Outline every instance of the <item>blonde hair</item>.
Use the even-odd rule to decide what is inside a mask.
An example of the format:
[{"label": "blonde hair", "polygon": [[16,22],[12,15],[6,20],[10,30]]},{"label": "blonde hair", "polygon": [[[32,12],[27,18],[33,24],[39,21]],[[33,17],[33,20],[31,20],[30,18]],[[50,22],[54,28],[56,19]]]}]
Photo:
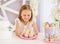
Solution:
[{"label": "blonde hair", "polygon": [[19,12],[19,16],[18,17],[21,22],[23,20],[21,16],[22,11],[26,10],[30,10],[31,12],[31,17],[29,21],[32,21],[33,15],[32,9],[31,9],[30,5],[26,5],[26,4],[22,6],[21,7]]}]

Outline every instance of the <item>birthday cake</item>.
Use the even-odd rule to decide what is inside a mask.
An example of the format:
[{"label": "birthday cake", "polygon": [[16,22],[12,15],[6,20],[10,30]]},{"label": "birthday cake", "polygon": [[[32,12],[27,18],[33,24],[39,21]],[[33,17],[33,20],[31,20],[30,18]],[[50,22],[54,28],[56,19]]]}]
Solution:
[{"label": "birthday cake", "polygon": [[27,40],[33,40],[37,38],[38,34],[35,34],[29,30],[25,31],[24,31],[20,34],[20,38]]}]

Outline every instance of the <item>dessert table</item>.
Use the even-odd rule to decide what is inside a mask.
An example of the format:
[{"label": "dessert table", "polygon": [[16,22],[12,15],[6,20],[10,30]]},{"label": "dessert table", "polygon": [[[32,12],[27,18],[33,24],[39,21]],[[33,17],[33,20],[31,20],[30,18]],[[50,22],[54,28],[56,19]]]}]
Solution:
[{"label": "dessert table", "polygon": [[[17,40],[15,41],[21,41],[19,40],[24,41],[36,41],[36,40],[38,41],[39,40],[40,41],[41,36],[39,37],[35,40],[25,40],[22,39],[17,36],[16,36],[15,32],[7,30],[9,29],[7,28],[6,27],[4,31],[4,28],[3,28],[1,29],[0,30],[0,43],[2,39],[3,40],[7,40],[11,41],[9,40],[13,41]],[[39,35],[38,34],[38,36],[39,36]]]},{"label": "dessert table", "polygon": [[20,38],[17,36],[16,36],[15,32],[7,30],[8,28],[5,28],[6,30],[0,30],[0,44],[58,44],[56,43],[46,43],[43,41],[44,35],[41,31],[41,34],[40,32],[36,40],[24,40]]}]

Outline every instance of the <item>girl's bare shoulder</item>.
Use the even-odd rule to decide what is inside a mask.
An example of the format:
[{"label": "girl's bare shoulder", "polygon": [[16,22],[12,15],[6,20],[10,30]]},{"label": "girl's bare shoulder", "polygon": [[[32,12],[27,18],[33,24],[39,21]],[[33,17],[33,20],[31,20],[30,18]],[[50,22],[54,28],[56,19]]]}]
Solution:
[{"label": "girl's bare shoulder", "polygon": [[15,20],[15,22],[21,23],[20,22],[20,21],[17,17]]},{"label": "girl's bare shoulder", "polygon": [[32,21],[32,24],[33,26],[37,24],[36,23],[35,21]]}]

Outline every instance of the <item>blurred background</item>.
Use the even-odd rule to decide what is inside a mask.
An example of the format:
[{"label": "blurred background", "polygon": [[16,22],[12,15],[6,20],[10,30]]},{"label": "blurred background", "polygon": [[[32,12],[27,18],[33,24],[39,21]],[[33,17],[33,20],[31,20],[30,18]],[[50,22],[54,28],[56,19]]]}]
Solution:
[{"label": "blurred background", "polygon": [[[57,28],[59,28],[60,26],[59,26],[60,23],[59,22],[60,22],[60,0],[0,0],[0,28],[3,27],[5,28],[5,27],[8,27],[8,28],[13,28],[15,23],[15,20],[18,17],[19,11],[20,8],[23,4],[30,4],[33,11],[33,14],[34,14],[34,20],[36,22],[39,31],[44,32],[44,30],[42,25],[44,22],[50,22],[51,23],[51,22],[55,22],[58,26]],[[56,21],[59,21],[59,22],[56,22]],[[59,23],[59,24],[58,24]]]},{"label": "blurred background", "polygon": [[[33,13],[34,13],[34,21],[37,23],[38,30],[40,31],[40,0],[39,1],[35,1],[35,0],[0,0],[0,18],[1,20],[0,21],[3,19],[4,22],[1,25],[5,26],[6,27],[7,26],[13,27],[15,23],[15,20],[18,16],[20,8],[23,4],[28,4],[31,5],[32,8],[33,9]],[[4,24],[6,24],[4,25]],[[7,25],[5,26],[5,25]]]},{"label": "blurred background", "polygon": [[[60,22],[60,0],[0,0],[0,27],[1,25],[0,29],[2,27],[6,27],[13,28],[15,23],[15,20],[18,16],[20,7],[24,4],[30,4],[33,11],[34,16],[34,20],[36,23],[39,31],[44,32],[44,30],[42,24],[45,22],[51,22],[49,23],[54,22],[57,20],[59,20]],[[3,21],[2,22],[2,20],[3,20]],[[57,21],[57,23],[58,23],[58,22]],[[59,26],[59,25],[58,24],[58,26]]]},{"label": "blurred background", "polygon": [[[10,39],[10,37],[12,37],[12,32],[11,31],[16,29],[13,29],[15,24],[15,20],[18,17],[18,14],[19,14],[19,10],[21,6],[24,4],[30,4],[32,8],[33,11],[33,14],[34,14],[34,20],[36,22],[39,32],[42,32],[43,34],[41,34],[41,36],[39,36],[40,39],[42,39],[40,38],[44,34],[45,31],[44,31],[44,29],[42,25],[44,22],[49,22],[49,23],[52,23],[52,22],[56,24],[56,30],[55,31],[56,31],[56,33],[57,33],[58,37],[60,39],[59,35],[60,36],[60,0],[0,0],[0,42],[1,44],[5,44],[5,43],[7,44],[7,43],[10,44],[11,43],[11,40],[6,40],[7,38]],[[18,43],[20,43],[20,39],[18,40],[18,38],[16,36],[14,36],[14,34],[13,34],[13,38],[15,39],[13,40],[14,42],[13,43],[16,44],[18,42]],[[37,43],[40,44],[40,43],[43,44],[43,42],[40,41],[36,43],[37,44]],[[34,44],[35,44],[36,41],[34,41]],[[21,43],[23,43],[23,41],[21,40],[22,42]],[[4,40],[1,40],[1,39],[4,39]],[[30,44],[32,41],[31,42],[29,41]],[[27,42],[28,43],[26,40],[25,42]],[[17,40],[17,42],[15,42]],[[10,43],[8,43],[8,42],[10,42]],[[9,41],[7,42],[7,41]],[[42,37],[43,38],[43,37]],[[39,40],[39,39],[38,39]],[[46,44],[47,44],[47,43]],[[59,44],[59,43],[58,44]]]}]

